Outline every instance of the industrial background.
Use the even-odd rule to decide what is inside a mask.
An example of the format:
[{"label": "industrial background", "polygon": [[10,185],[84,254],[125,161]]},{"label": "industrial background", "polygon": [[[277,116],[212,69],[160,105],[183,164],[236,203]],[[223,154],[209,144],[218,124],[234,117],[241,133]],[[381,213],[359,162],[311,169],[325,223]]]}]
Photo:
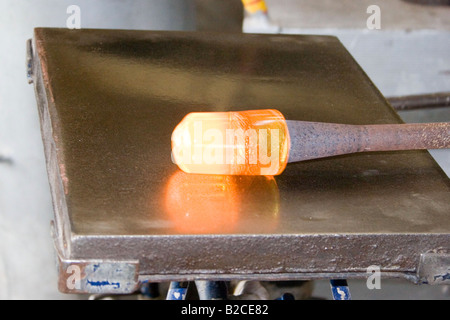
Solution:
[{"label": "industrial background", "polygon": [[[53,217],[52,203],[49,189],[35,96],[32,86],[27,83],[25,62],[26,40],[32,37],[34,27],[65,27],[68,17],[67,8],[74,4],[81,8],[81,28],[211,31],[238,33],[260,31],[294,34],[323,34],[337,36],[385,97],[450,92],[450,5],[423,5],[397,0],[331,1],[266,0],[270,22],[264,25],[246,20],[241,0],[212,1],[202,0],[36,0],[2,0],[0,4],[0,172],[0,299],[85,299],[85,296],[65,295],[58,292],[56,283],[57,279],[53,244],[50,235],[50,222]],[[382,280],[382,290],[368,290],[363,280],[349,280],[354,299],[450,299],[449,286],[417,286],[402,280]],[[407,122],[450,121],[450,108],[434,108],[425,110],[403,111],[399,114]],[[369,5],[378,5],[381,10],[381,29],[371,31],[367,26]],[[440,150],[430,152],[446,173],[450,176],[450,150]],[[329,282],[315,281],[312,296],[326,299],[330,298]]]}]

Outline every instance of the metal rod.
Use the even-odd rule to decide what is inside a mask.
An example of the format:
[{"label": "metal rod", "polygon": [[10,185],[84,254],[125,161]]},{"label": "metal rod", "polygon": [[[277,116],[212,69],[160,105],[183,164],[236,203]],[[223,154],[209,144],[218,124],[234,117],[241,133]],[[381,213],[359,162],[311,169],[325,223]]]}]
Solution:
[{"label": "metal rod", "polygon": [[168,290],[166,300],[185,300],[187,292],[188,284],[190,283],[186,282],[178,282],[175,281],[171,282]]},{"label": "metal rod", "polygon": [[326,123],[295,121],[288,120],[287,123],[290,139],[289,162],[293,162],[359,152],[378,151],[408,150],[429,149],[437,149],[450,148],[450,122],[436,123],[399,124],[365,125],[353,125]]},{"label": "metal rod", "polygon": [[147,298],[154,299],[158,298],[160,296],[159,283],[155,282],[150,282],[147,281],[143,282],[140,288],[140,291],[143,296]]},{"label": "metal rod", "polygon": [[211,281],[197,280],[195,282],[200,300],[223,300],[227,299],[227,284],[223,281]]},{"label": "metal rod", "polygon": [[395,97],[387,98],[387,99],[393,108],[398,111],[416,110],[425,109],[435,108],[450,107],[450,92],[443,93],[439,93],[420,95],[414,95]]}]

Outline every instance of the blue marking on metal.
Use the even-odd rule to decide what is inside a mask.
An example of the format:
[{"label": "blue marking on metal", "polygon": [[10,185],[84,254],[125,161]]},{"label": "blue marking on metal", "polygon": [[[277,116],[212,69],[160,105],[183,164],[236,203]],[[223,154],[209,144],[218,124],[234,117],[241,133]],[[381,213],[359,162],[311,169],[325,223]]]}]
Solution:
[{"label": "blue marking on metal", "polygon": [[[447,274],[439,275],[434,276],[434,280],[437,281],[435,280],[447,281],[445,280],[450,280],[450,273],[445,273]],[[440,278],[442,279],[439,279]]]},{"label": "blue marking on metal", "polygon": [[185,300],[188,284],[187,282],[171,282],[170,285],[167,295],[166,299],[169,300]]},{"label": "blue marking on metal", "polygon": [[346,280],[344,279],[338,279],[336,280],[330,280],[332,295],[334,300],[351,300],[351,296],[349,288]]},{"label": "blue marking on metal", "polygon": [[116,289],[119,289],[120,287],[120,283],[118,282],[100,281],[93,281],[87,280],[87,284],[98,287],[105,286],[112,286]]},{"label": "blue marking on metal", "polygon": [[295,300],[295,297],[290,293],[285,293],[283,294],[278,298],[274,300]]}]

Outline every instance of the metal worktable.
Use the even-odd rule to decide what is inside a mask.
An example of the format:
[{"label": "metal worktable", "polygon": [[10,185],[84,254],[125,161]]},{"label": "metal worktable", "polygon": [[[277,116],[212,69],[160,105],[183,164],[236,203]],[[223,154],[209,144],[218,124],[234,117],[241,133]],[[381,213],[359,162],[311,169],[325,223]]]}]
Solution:
[{"label": "metal worktable", "polygon": [[[143,31],[43,29],[37,29],[28,51],[29,77],[35,86],[55,215],[53,233],[59,264],[59,289],[65,292],[133,292],[141,281],[258,279],[271,280],[366,278],[368,266],[379,266],[384,277],[402,277],[418,283],[448,283],[450,236],[450,180],[426,151],[363,153],[289,164],[284,173],[275,177],[254,177],[190,175],[181,172],[171,160],[171,132],[181,119],[191,111],[218,111],[277,108],[287,119],[355,124],[400,123],[400,119],[355,61],[336,38],[326,36],[223,34]],[[82,280],[71,286],[72,281],[77,269]]]}]

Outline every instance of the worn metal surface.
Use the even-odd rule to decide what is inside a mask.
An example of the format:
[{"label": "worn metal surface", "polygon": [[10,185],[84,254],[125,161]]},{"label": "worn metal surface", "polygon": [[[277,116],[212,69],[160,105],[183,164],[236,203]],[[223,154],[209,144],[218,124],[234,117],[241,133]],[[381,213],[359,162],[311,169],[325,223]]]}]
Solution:
[{"label": "worn metal surface", "polygon": [[406,150],[439,149],[450,148],[450,122],[434,123],[397,124],[363,125],[353,125],[309,122],[302,121],[288,120],[287,122],[290,139],[289,162],[293,162],[347,154],[359,152],[390,151]]},{"label": "worn metal surface", "polygon": [[[135,260],[99,259],[73,259],[64,256],[57,246],[56,249],[56,257],[58,276],[58,288],[60,292],[74,294],[81,293],[100,294],[104,293],[121,294],[128,294],[136,292],[140,288],[139,275],[139,261]],[[58,243],[55,238],[55,243]]]},{"label": "worn metal surface", "polygon": [[418,276],[421,283],[436,285],[437,284],[450,284],[450,255],[448,251],[442,250],[434,250],[429,252],[421,254],[418,270]]},{"label": "worn metal surface", "polygon": [[126,31],[37,29],[35,33],[34,82],[37,93],[43,137],[55,211],[56,246],[65,260],[100,261],[138,261],[139,279],[180,281],[193,280],[254,279],[263,280],[367,277],[366,267],[380,265],[383,276],[407,278],[418,282],[417,269],[421,254],[437,248],[448,248],[450,241],[450,181],[426,151],[407,151],[348,155],[292,164],[277,178],[188,175],[180,172],[170,158],[170,137],[173,129],[188,112],[243,110],[271,107],[279,109],[287,118],[307,121],[358,124],[400,123],[399,118],[336,38],[319,36],[283,36]]}]

